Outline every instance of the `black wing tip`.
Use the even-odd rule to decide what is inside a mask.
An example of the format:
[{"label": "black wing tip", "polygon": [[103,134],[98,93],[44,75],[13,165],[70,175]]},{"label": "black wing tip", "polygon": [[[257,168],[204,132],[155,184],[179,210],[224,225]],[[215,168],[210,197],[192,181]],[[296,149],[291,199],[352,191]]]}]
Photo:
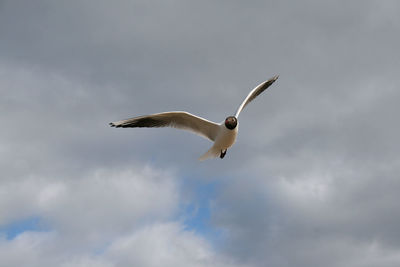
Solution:
[{"label": "black wing tip", "polygon": [[108,124],[111,126],[109,127],[113,127],[118,128],[122,126],[120,125],[116,125],[116,124],[112,122]]},{"label": "black wing tip", "polygon": [[276,75],[271,78],[267,80],[263,83],[263,86],[267,86],[265,87],[267,88],[275,82],[279,77],[279,75]]},{"label": "black wing tip", "polygon": [[271,84],[275,82],[279,77],[279,75],[276,75],[274,76],[265,82],[267,83],[271,83]]}]

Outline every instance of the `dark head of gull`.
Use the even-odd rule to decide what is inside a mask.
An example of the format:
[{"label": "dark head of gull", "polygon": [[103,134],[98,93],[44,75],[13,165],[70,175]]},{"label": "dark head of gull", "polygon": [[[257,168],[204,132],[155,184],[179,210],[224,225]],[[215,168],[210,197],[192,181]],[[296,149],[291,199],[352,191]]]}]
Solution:
[{"label": "dark head of gull", "polygon": [[225,119],[225,124],[226,128],[227,128],[231,130],[235,129],[237,125],[237,121],[236,117],[232,116],[230,116]]}]

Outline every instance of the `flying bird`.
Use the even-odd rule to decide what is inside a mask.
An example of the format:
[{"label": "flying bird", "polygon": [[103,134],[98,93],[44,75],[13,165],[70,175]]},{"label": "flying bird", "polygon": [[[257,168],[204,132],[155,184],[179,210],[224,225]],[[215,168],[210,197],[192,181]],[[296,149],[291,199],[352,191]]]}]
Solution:
[{"label": "flying bird", "polygon": [[234,116],[228,116],[224,121],[219,124],[194,115],[184,111],[177,111],[158,113],[150,115],[141,116],[109,123],[111,127],[121,128],[152,127],[170,127],[187,130],[195,133],[214,142],[212,147],[198,159],[201,160],[217,157],[224,158],[228,148],[230,148],[235,142],[238,131],[238,118],[241,111],[253,100],[275,82],[279,76],[277,75],[270,79],[261,83],[250,92],[238,108]]}]

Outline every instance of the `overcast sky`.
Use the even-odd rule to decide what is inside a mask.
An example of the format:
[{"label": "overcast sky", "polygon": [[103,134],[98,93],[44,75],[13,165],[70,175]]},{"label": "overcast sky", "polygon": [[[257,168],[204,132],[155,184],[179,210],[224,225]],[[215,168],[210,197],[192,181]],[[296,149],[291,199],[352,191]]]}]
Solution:
[{"label": "overcast sky", "polygon": [[[400,266],[400,149],[399,138],[400,90],[400,5],[398,1],[130,1],[104,1],[0,0],[0,113],[2,129],[0,135],[0,266],[108,266],[178,266],[315,267],[319,266],[384,267]],[[254,86],[278,73],[280,79],[241,112],[239,138],[224,158],[200,162],[196,159],[211,147],[210,142],[188,132],[171,129],[117,129],[108,127],[108,122],[135,116],[172,110],[184,110],[217,122],[234,113],[243,99]]]}]

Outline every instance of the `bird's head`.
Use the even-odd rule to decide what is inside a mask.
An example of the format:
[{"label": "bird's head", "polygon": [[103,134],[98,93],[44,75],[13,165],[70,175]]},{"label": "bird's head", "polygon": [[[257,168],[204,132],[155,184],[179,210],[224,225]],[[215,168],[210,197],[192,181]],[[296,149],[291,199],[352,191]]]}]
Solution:
[{"label": "bird's head", "polygon": [[237,118],[233,116],[230,116],[225,119],[225,127],[231,130],[235,129],[237,125]]}]

